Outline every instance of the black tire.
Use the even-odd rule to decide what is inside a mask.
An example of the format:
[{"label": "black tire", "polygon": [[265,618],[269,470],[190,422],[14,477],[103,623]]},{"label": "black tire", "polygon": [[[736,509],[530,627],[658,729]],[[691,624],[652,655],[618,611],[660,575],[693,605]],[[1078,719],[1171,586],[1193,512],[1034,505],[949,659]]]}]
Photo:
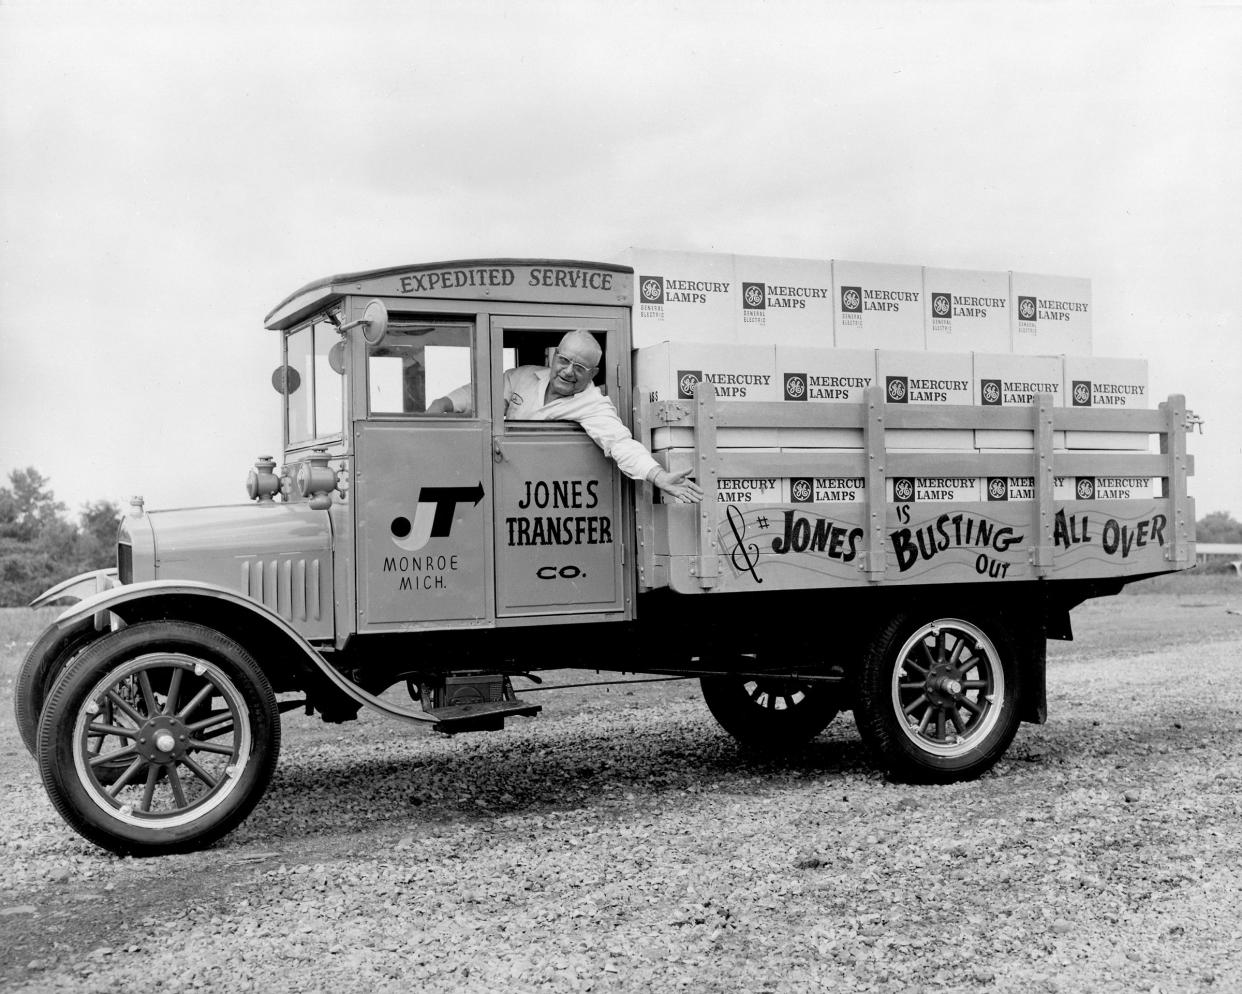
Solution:
[{"label": "black tire", "polygon": [[773,753],[787,752],[801,747],[814,738],[830,723],[840,710],[840,691],[835,685],[819,682],[771,678],[748,678],[740,676],[705,676],[700,678],[702,694],[709,710],[723,729],[742,745],[754,750]]},{"label": "black tire", "polygon": [[[51,801],[67,823],[87,839],[119,855],[153,855],[191,851],[207,847],[237,826],[258,803],[274,771],[280,744],[279,710],[269,681],[250,655],[236,642],[210,628],[180,621],[151,621],[120,629],[93,642],[57,679],[46,702],[39,725],[37,754],[43,782]],[[101,776],[95,770],[115,768],[118,757],[129,763],[121,773]]]},{"label": "black tire", "polygon": [[14,687],[14,701],[15,723],[26,749],[32,757],[36,756],[38,725],[43,706],[57,677],[79,651],[99,634],[88,619],[67,634],[55,625],[49,626],[32,645],[25,655],[16,677]]},{"label": "black tire", "polygon": [[1020,673],[1012,637],[1004,625],[995,620],[971,619],[948,615],[909,614],[893,619],[866,652],[860,677],[855,714],[860,734],[879,762],[894,779],[920,783],[947,783],[976,778],[994,765],[1010,745],[1019,725]]}]

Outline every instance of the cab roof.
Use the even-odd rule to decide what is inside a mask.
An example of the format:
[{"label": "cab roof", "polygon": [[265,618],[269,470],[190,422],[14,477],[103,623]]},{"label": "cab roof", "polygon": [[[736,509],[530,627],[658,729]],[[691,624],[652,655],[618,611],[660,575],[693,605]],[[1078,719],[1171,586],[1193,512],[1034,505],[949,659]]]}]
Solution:
[{"label": "cab roof", "polygon": [[623,277],[633,275],[632,267],[613,263],[555,259],[485,258],[414,264],[340,274],[312,281],[287,296],[265,316],[264,327],[284,329],[346,294],[424,298],[448,298],[546,301],[624,305],[632,303],[632,280],[607,278],[609,274]]}]

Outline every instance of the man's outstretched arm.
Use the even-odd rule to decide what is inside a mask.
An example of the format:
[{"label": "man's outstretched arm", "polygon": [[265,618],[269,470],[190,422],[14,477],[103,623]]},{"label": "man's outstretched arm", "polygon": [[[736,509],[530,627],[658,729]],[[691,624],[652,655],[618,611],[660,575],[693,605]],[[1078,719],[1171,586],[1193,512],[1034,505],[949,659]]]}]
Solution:
[{"label": "man's outstretched arm", "polygon": [[700,486],[688,478],[692,470],[686,469],[675,474],[658,466],[648,476],[648,480],[662,492],[669,495],[680,502],[691,503],[697,503],[702,501],[704,492]]}]

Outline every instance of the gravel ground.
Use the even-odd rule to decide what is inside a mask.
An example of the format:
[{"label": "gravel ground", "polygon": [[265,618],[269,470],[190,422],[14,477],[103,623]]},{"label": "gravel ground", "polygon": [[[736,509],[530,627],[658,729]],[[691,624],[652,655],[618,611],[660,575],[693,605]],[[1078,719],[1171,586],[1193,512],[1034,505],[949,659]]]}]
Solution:
[{"label": "gravel ground", "polygon": [[11,722],[12,679],[23,650],[51,613],[0,610],[0,768],[11,787],[0,815],[0,989],[7,991],[497,991],[1166,991],[1242,990],[1242,614],[1242,585],[1192,576],[1075,610],[1076,643],[1051,643],[1048,726],[1023,726],[1006,759],[977,782],[946,787],[891,785],[869,765],[849,716],[839,717],[801,757],[777,763],[749,759],[718,730],[690,682],[537,695],[546,713],[497,733],[437,739],[373,716],[343,727],[289,714],[278,777],[250,820],[210,852],[151,860],[120,860],[85,843],[56,818]]}]

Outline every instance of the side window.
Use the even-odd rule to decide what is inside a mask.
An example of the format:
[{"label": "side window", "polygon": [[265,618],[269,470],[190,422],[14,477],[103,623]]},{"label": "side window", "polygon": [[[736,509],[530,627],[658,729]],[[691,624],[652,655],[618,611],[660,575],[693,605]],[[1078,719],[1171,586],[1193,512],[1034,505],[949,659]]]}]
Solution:
[{"label": "side window", "polygon": [[[502,365],[505,372],[521,367],[555,367],[557,347],[565,333],[565,329],[505,328],[502,341]],[[593,332],[594,336],[601,349],[601,356],[592,381],[602,394],[608,395],[607,370],[607,336],[601,332]],[[506,420],[516,420],[514,413],[511,408],[506,414]],[[550,422],[559,425],[573,422]]]},{"label": "side window", "polygon": [[[369,409],[371,414],[420,416],[434,414],[464,417],[473,416],[477,409],[473,377],[474,329],[472,324],[431,322],[406,323],[393,321],[381,344],[368,347],[368,383]],[[434,402],[448,398],[455,404],[451,412]]]},{"label": "side window", "polygon": [[329,352],[340,339],[335,327],[325,320],[297,329],[286,338],[287,388],[287,421],[289,443],[294,444],[341,434],[342,428],[342,391],[341,376],[330,367]]}]

